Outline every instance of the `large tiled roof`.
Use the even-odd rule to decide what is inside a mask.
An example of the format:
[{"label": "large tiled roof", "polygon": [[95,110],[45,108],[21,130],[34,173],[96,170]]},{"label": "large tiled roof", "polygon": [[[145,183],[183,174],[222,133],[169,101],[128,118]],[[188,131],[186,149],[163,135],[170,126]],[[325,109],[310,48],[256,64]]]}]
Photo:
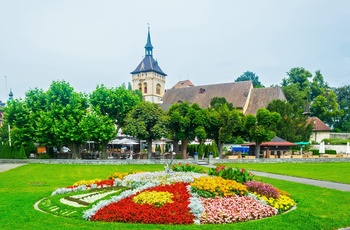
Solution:
[{"label": "large tiled roof", "polygon": [[309,117],[308,119],[308,123],[312,122],[313,126],[313,131],[331,131],[331,128],[329,127],[317,117]]},{"label": "large tiled roof", "polygon": [[251,93],[249,104],[245,114],[253,114],[255,115],[258,109],[262,108],[266,108],[269,103],[273,100],[277,100],[278,99],[282,100],[286,100],[286,98],[281,88],[279,87],[269,87],[267,88],[254,88]]},{"label": "large tiled roof", "polygon": [[233,104],[233,106],[241,109],[245,106],[252,88],[252,81],[243,81],[241,82],[236,82],[219,84],[195,86],[183,88],[167,89],[163,97],[163,103],[167,104],[171,104],[175,103],[188,101],[190,103],[197,103],[200,107],[205,108],[209,107],[211,99],[215,97],[225,97],[228,102]]},{"label": "large tiled roof", "polygon": [[150,72],[152,71],[163,75],[166,76],[166,75],[162,70],[158,64],[158,62],[150,55],[146,55],[144,58],[134,71],[131,72],[131,74],[136,74],[144,72]]}]

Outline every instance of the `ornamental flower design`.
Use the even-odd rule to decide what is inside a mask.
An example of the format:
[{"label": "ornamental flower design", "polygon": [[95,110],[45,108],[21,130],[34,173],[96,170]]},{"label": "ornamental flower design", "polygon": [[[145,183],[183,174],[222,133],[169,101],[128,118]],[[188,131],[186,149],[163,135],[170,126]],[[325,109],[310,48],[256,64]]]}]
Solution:
[{"label": "ornamental flower design", "polygon": [[[43,210],[58,215],[84,219],[92,221],[97,221],[152,224],[226,224],[260,219],[283,213],[295,206],[295,202],[287,192],[278,189],[269,184],[255,181],[250,177],[241,177],[249,174],[245,169],[234,169],[220,166],[213,170],[209,174],[203,173],[194,166],[188,165],[174,167],[181,171],[170,172],[149,172],[127,173],[115,173],[108,176],[106,180],[98,179],[78,181],[71,186],[57,189],[38,206]],[[83,210],[83,216],[78,216]]]}]

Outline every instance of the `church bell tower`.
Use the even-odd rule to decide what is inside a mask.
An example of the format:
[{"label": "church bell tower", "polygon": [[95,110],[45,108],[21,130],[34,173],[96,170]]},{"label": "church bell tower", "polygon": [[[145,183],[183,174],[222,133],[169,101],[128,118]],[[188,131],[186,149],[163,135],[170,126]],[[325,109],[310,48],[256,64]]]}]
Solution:
[{"label": "church bell tower", "polygon": [[153,47],[151,42],[150,29],[148,26],[148,30],[147,41],[145,47],[145,56],[141,62],[136,68],[135,70],[131,72],[132,76],[132,89],[134,90],[138,89],[142,92],[143,98],[146,101],[157,103],[162,103],[162,98],[164,94],[165,90],[166,77],[167,75],[163,72],[158,63],[153,57]]}]

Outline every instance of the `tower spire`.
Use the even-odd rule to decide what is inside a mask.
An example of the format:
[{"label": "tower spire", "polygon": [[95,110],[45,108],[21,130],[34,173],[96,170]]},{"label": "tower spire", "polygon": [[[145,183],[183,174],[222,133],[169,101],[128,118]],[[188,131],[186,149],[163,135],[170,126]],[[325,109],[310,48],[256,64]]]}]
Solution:
[{"label": "tower spire", "polygon": [[309,116],[311,115],[309,102],[308,103],[308,98],[306,101],[305,112],[304,110],[303,115],[310,117]]},{"label": "tower spire", "polygon": [[152,52],[153,48],[152,44],[151,43],[150,30],[149,23],[148,25],[148,31],[147,42],[145,46],[145,56],[153,56]]}]

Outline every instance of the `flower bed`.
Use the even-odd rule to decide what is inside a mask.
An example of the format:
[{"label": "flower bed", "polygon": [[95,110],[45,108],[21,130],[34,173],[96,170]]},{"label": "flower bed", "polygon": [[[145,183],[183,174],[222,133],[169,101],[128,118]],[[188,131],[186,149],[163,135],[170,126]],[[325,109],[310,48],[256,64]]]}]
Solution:
[{"label": "flower bed", "polygon": [[73,186],[69,186],[55,190],[39,207],[56,215],[68,216],[93,221],[100,221],[134,223],[155,224],[221,224],[239,222],[259,219],[276,215],[292,208],[295,204],[294,200],[286,193],[268,184],[251,180],[253,176],[243,169],[234,169],[221,166],[207,174],[193,166],[185,165],[178,165],[172,168],[179,172],[144,172],[125,174],[113,174],[105,180],[97,179],[76,182]]}]

